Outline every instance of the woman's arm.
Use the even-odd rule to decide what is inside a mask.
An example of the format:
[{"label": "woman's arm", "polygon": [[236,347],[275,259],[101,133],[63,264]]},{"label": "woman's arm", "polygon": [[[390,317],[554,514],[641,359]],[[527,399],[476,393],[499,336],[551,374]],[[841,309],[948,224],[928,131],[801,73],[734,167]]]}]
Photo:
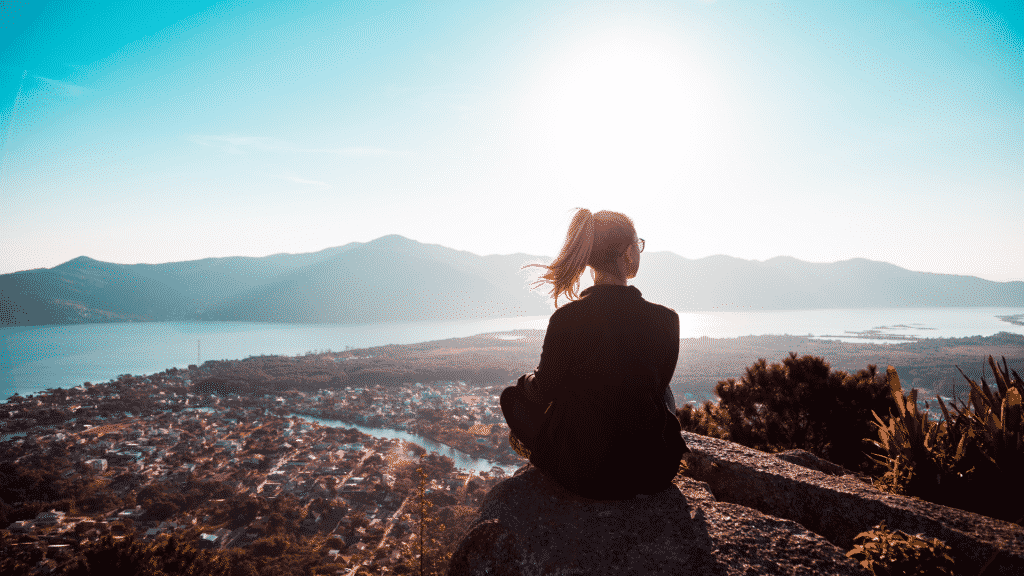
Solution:
[{"label": "woman's arm", "polygon": [[670,386],[667,385],[664,398],[666,406],[673,415],[676,413],[677,407],[674,399],[674,395]]},{"label": "woman's arm", "polygon": [[551,316],[544,340],[539,365],[533,373],[524,375],[522,379],[523,391],[527,399],[538,404],[546,403],[554,399],[557,394],[560,384],[565,382],[565,378],[574,362],[579,362],[576,351],[579,338],[574,338],[571,321],[564,314],[559,314],[563,309],[557,311]]},{"label": "woman's arm", "polygon": [[[675,404],[670,385],[677,364],[679,351],[679,315],[670,309],[671,316],[666,321],[666,339],[665,343],[666,349],[665,356],[660,368],[660,378],[665,384],[667,389],[666,396],[666,403],[673,412]],[[673,400],[669,406],[669,399]]]}]

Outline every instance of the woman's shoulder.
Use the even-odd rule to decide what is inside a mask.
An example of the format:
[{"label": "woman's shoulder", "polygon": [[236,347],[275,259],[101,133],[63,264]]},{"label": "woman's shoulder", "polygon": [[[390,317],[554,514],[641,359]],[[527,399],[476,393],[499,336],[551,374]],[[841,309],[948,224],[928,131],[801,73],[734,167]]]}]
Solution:
[{"label": "woman's shoulder", "polygon": [[679,316],[677,312],[673,309],[663,305],[654,303],[648,302],[655,314],[678,321]]},{"label": "woman's shoulder", "polygon": [[678,313],[673,309],[663,305],[648,301],[644,300],[651,314],[660,320],[671,321],[678,323],[679,319]]},{"label": "woman's shoulder", "polygon": [[616,291],[606,290],[599,292],[588,290],[579,299],[570,301],[556,309],[549,318],[549,324],[584,324],[614,311],[628,311],[637,320],[661,324],[678,326],[679,322],[678,312],[669,307],[646,300],[634,286],[618,287]]},{"label": "woman's shoulder", "polygon": [[680,324],[678,314],[672,309],[662,305],[650,303],[651,311],[650,317],[654,319],[654,324],[663,327],[664,330],[678,333]]},{"label": "woman's shoulder", "polygon": [[589,306],[585,303],[585,299],[578,299],[572,300],[562,305],[555,309],[549,318],[549,324],[572,323],[577,322],[589,313]]}]

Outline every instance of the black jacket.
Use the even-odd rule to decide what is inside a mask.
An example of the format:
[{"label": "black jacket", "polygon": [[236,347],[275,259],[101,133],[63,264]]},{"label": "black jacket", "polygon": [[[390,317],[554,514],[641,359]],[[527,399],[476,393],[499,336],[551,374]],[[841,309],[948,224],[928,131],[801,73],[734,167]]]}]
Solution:
[{"label": "black jacket", "polygon": [[682,454],[688,451],[681,437],[679,423],[665,406],[665,393],[676,365],[679,346],[679,319],[674,310],[645,301],[637,288],[630,286],[597,285],[583,291],[580,299],[558,308],[550,318],[538,369],[522,379],[523,395],[530,400],[544,405],[555,401],[541,436],[531,448],[531,462],[551,475],[568,489],[587,497],[601,499],[627,498],[639,493],[652,493],[667,487],[677,471]]}]

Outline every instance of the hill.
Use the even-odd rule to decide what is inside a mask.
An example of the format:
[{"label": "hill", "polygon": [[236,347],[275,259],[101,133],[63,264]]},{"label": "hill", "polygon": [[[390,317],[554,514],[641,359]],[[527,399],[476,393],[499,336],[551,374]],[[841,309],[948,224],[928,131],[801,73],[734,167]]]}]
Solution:
[{"label": "hill", "polygon": [[[546,257],[523,254],[480,256],[438,245],[424,244],[394,234],[364,243],[355,242],[313,253],[217,258],[172,263],[127,265],[102,262],[83,256],[49,269],[37,269],[0,276],[0,326],[110,322],[185,320],[323,323],[364,323],[543,315],[553,310],[542,292],[530,292],[522,264],[551,261]],[[886,263],[858,258],[824,265],[781,256],[761,263],[722,255],[690,260],[669,252],[645,253],[636,284],[648,299],[681,310],[739,310],[969,306],[1024,306],[1024,282],[994,282],[974,277],[914,272]]]},{"label": "hill", "polygon": [[972,306],[1024,306],[1024,282],[994,282],[975,277],[910,271],[888,263],[857,258],[833,263],[811,263],[788,257],[778,257],[763,262],[743,260],[726,256],[712,256],[700,259],[687,259],[670,252],[657,252],[643,255],[641,269],[635,283],[649,300],[666,304],[678,310],[757,310],[780,309],[881,308],[951,307]]},{"label": "hill", "polygon": [[552,309],[541,294],[530,292],[519,269],[524,263],[548,260],[531,255],[481,256],[391,235],[365,243],[352,243],[307,254],[277,254],[261,258],[245,257],[213,258],[175,263],[126,265],[102,262],[83,256],[50,269],[38,269],[0,276],[0,326],[109,322],[191,320],[321,323],[362,323],[440,319],[499,317],[548,314]]}]

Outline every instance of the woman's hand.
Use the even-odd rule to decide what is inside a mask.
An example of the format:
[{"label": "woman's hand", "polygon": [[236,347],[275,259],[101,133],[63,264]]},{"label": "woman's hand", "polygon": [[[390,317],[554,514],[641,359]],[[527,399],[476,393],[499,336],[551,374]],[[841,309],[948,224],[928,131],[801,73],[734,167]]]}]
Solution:
[{"label": "woman's hand", "polygon": [[544,399],[539,390],[537,389],[535,375],[534,373],[529,373],[521,376],[517,382],[517,386],[521,387],[524,397],[528,400],[534,403],[539,404],[543,403]]}]

